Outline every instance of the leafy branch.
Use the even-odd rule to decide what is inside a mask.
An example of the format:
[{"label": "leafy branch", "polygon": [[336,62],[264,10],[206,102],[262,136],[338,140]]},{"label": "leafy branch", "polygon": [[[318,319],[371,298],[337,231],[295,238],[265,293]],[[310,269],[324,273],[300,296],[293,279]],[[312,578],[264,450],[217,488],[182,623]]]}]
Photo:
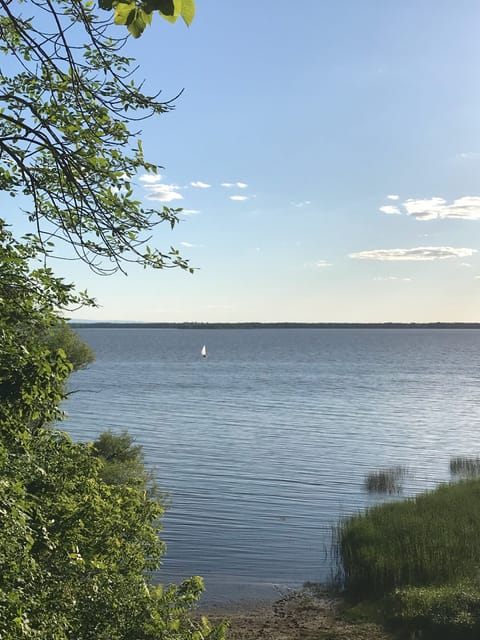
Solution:
[{"label": "leafy branch", "polygon": [[[31,0],[27,3],[14,4],[6,0],[0,0],[0,52],[2,59],[0,70],[0,189],[12,195],[27,197],[31,204],[26,212],[41,243],[65,241],[96,273],[104,275],[118,270],[125,271],[125,263],[134,262],[155,268],[191,268],[174,247],[164,250],[147,248],[157,224],[165,223],[171,228],[177,224],[179,210],[166,207],[156,209],[144,207],[134,196],[133,180],[140,173],[156,173],[160,167],[145,159],[138,130],[131,124],[171,111],[174,106],[171,100],[164,101],[143,91],[143,83],[133,79],[136,68],[133,60],[122,53],[126,38],[112,35],[115,27],[95,14],[92,3],[79,0]],[[158,10],[162,16],[174,22],[180,15],[187,23],[193,19],[194,4],[189,1],[139,3],[101,1],[101,9],[114,10],[114,21],[118,23],[122,15],[130,32],[137,27],[137,15],[149,15]],[[26,6],[34,13],[28,18],[25,14]]]}]

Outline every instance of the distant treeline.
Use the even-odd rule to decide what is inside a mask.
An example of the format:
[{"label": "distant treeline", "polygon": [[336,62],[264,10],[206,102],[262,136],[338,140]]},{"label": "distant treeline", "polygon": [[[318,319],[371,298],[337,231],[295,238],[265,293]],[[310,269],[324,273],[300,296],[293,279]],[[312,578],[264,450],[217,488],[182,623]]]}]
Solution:
[{"label": "distant treeline", "polygon": [[288,322],[268,323],[253,322],[233,323],[219,323],[185,322],[181,323],[161,322],[82,322],[78,321],[69,323],[72,328],[95,328],[122,329],[126,328],[167,329],[285,329],[480,329],[480,323],[444,322],[426,323],[396,323],[392,322],[382,323],[305,323]]}]

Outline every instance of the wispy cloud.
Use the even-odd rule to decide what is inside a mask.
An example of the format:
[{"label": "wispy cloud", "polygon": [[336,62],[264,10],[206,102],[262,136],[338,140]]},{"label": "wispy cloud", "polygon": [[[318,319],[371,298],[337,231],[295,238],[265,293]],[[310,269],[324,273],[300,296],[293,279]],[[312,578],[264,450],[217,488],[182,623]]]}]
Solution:
[{"label": "wispy cloud", "polygon": [[181,244],[180,245],[184,247],[190,248],[195,246],[195,245],[189,242],[183,241],[179,243]]},{"label": "wispy cloud", "polygon": [[210,188],[211,186],[210,184],[200,181],[192,181],[191,183],[190,181],[190,186],[203,189]]},{"label": "wispy cloud", "polygon": [[409,249],[382,249],[358,252],[350,254],[349,257],[356,259],[376,260],[387,261],[430,261],[434,260],[470,256],[476,253],[476,249],[466,248],[440,247],[417,247]]},{"label": "wispy cloud", "polygon": [[456,160],[480,160],[480,152],[468,151],[469,152],[464,152],[458,153],[455,157]]},{"label": "wispy cloud", "polygon": [[305,206],[307,206],[311,204],[311,201],[307,200],[303,201],[297,202],[291,202],[291,205],[297,208],[301,208]]},{"label": "wispy cloud", "polygon": [[311,270],[324,269],[332,266],[332,263],[328,262],[329,261],[322,259],[320,259],[315,261],[311,261],[303,263],[302,268],[305,269]]},{"label": "wispy cloud", "polygon": [[192,209],[182,209],[181,213],[187,215],[195,215],[201,213],[200,210]]},{"label": "wispy cloud", "polygon": [[471,263],[462,262],[459,266],[466,268],[470,268],[472,266]]},{"label": "wispy cloud", "polygon": [[230,199],[234,201],[244,201],[249,199],[248,196],[238,195],[234,195],[230,196]]},{"label": "wispy cloud", "polygon": [[143,182],[152,184],[155,183],[160,182],[162,178],[162,176],[158,174],[142,174],[139,179]]},{"label": "wispy cloud", "polygon": [[380,277],[374,277],[373,280],[376,281],[383,281],[381,282],[390,281],[412,282],[412,279],[407,277],[387,276],[381,277],[383,276],[378,276]]},{"label": "wispy cloud", "polygon": [[379,209],[382,213],[391,215],[392,214],[401,214],[401,212],[398,208],[397,206],[387,205],[380,207]]},{"label": "wispy cloud", "polygon": [[399,199],[399,195],[393,194],[389,194],[391,195],[387,195],[387,199],[396,201],[397,200]]},{"label": "wispy cloud", "polygon": [[169,202],[183,199],[183,196],[178,191],[179,186],[173,185],[165,184],[158,181],[144,180],[145,183],[144,187],[147,192],[146,199],[148,200],[164,202]]},{"label": "wispy cloud", "polygon": [[231,188],[236,187],[242,189],[244,189],[248,187],[248,184],[247,184],[243,182],[235,182],[233,183],[225,182],[220,185],[226,188]]},{"label": "wispy cloud", "polygon": [[422,221],[443,218],[476,220],[480,219],[480,196],[465,196],[455,200],[449,205],[445,199],[439,197],[435,197],[428,199],[410,199],[403,203],[408,215]]}]

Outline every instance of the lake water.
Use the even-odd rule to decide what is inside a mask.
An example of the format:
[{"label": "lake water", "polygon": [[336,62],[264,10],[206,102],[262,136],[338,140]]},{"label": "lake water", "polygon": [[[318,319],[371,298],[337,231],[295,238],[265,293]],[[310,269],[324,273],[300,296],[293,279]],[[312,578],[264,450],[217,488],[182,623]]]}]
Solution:
[{"label": "lake water", "polygon": [[[480,331],[437,329],[260,329],[256,330],[102,329],[80,329],[79,334],[95,349],[97,360],[89,369],[73,374],[71,387],[79,391],[71,396],[66,407],[70,417],[62,426],[77,440],[90,440],[106,429],[129,431],[144,448],[148,463],[155,466],[159,485],[170,494],[174,506],[165,515],[163,536],[169,547],[158,578],[164,583],[193,575],[203,575],[207,588],[205,602],[273,597],[279,590],[329,578],[332,566],[330,557],[331,531],[340,516],[355,512],[381,499],[366,495],[362,487],[365,474],[385,466],[408,465],[404,495],[411,495],[449,479],[448,463],[451,456],[480,454]],[[202,360],[199,350],[205,342],[209,356]]]}]

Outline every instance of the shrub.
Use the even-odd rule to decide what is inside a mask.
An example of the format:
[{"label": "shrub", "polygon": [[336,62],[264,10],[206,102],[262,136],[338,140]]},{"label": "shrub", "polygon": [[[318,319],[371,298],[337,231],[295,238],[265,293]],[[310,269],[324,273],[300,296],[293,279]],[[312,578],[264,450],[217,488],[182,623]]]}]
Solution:
[{"label": "shrub", "polygon": [[396,590],[390,598],[391,610],[393,621],[408,626],[411,630],[423,632],[436,638],[442,637],[449,638],[478,638],[480,634],[480,591],[479,586],[471,582],[462,582],[455,585],[447,585],[435,587],[412,587]]}]

